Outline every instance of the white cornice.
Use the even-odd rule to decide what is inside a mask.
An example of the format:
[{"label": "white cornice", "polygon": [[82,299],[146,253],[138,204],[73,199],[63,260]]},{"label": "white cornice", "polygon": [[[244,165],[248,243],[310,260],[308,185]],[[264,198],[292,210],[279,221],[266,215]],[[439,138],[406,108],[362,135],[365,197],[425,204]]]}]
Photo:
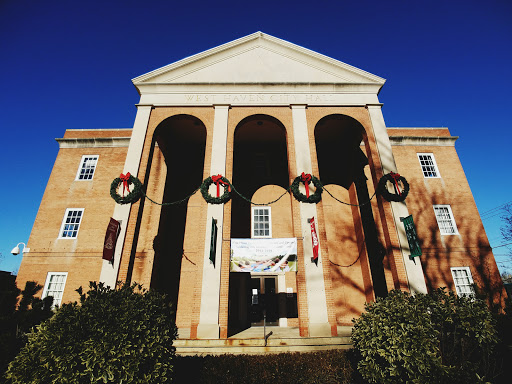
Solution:
[{"label": "white cornice", "polygon": [[58,138],[54,139],[59,143],[59,148],[63,149],[76,148],[106,148],[125,147],[129,147],[130,137],[105,138],[99,137],[101,138]]},{"label": "white cornice", "polygon": [[434,137],[416,136],[389,136],[390,141],[392,146],[454,146],[458,136],[438,136]]}]

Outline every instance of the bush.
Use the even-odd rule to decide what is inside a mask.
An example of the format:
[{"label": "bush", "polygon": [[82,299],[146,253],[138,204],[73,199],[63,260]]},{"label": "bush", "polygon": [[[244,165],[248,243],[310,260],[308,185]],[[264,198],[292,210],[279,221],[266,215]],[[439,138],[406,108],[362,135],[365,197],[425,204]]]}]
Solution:
[{"label": "bush", "polygon": [[175,380],[179,384],[241,384],[279,383],[284,384],[301,384],[354,383],[352,376],[353,368],[345,350],[333,350],[308,353],[286,353],[254,355],[243,355],[197,356],[177,357]]},{"label": "bush", "polygon": [[101,284],[90,283],[90,291],[85,294],[79,288],[81,306],[76,303],[63,305],[52,318],[40,325],[37,330],[30,334],[28,343],[9,366],[6,376],[14,383],[89,383],[93,382],[114,383],[161,383],[171,380],[172,368],[172,360],[175,350],[172,343],[176,336],[176,329],[173,320],[171,308],[163,296],[155,292],[142,290],[138,285],[125,285],[114,290]]},{"label": "bush", "polygon": [[391,291],[388,297],[366,305],[366,311],[354,323],[352,339],[354,346],[362,355],[357,367],[362,376],[370,382],[383,383],[475,383],[483,380],[483,376],[488,373],[492,351],[498,340],[496,334],[493,317],[484,301],[466,297],[458,297],[451,292],[446,293],[444,289],[439,289],[428,295],[420,295],[412,296],[399,290]]},{"label": "bush", "polygon": [[[0,383],[4,383],[4,375],[8,365],[14,358],[27,341],[26,333],[30,331],[34,326],[49,318],[53,315],[52,306],[53,298],[49,296],[42,300],[33,296],[42,289],[42,286],[32,281],[27,281],[23,291],[17,288],[14,277],[11,278],[5,279],[0,282]],[[21,292],[21,299],[17,308],[18,297]]]}]

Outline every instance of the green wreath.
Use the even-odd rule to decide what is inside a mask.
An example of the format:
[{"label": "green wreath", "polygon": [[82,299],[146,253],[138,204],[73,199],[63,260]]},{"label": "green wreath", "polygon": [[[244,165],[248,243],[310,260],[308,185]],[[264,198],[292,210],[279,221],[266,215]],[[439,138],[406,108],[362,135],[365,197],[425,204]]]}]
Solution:
[{"label": "green wreath", "polygon": [[[231,197],[231,185],[228,179],[220,175],[211,177],[211,176],[204,180],[201,185],[200,190],[206,202],[212,204],[223,204],[229,201]],[[214,197],[210,195],[209,190],[210,185],[214,183],[213,178],[217,178],[216,179],[215,183],[219,182],[224,187],[224,193],[218,197]]]},{"label": "green wreath", "polygon": [[296,177],[293,182],[291,186],[291,190],[294,196],[298,201],[308,203],[318,203],[321,199],[321,195],[323,191],[323,186],[319,179],[312,175],[311,175],[311,181],[316,188],[315,193],[308,197],[302,193],[299,189],[299,185],[302,181],[303,184],[303,176],[309,176],[304,174]]},{"label": "green wreath", "polygon": [[[121,177],[115,178],[111,184],[110,189],[110,194],[113,199],[119,204],[133,204],[141,198],[143,192],[142,189],[142,183],[138,178],[131,175],[128,173],[125,175],[121,174]],[[129,186],[133,184],[133,189],[124,197],[118,194],[117,190],[127,177],[127,185]]]},{"label": "green wreath", "polygon": [[[406,179],[398,174],[393,172],[390,172],[381,178],[378,184],[377,191],[384,199],[388,201],[401,202],[405,200],[410,190],[410,186]],[[387,188],[386,185],[388,181],[395,185],[395,189],[399,193],[390,193]],[[403,188],[401,192],[397,190],[398,188],[398,182],[402,182]]]}]

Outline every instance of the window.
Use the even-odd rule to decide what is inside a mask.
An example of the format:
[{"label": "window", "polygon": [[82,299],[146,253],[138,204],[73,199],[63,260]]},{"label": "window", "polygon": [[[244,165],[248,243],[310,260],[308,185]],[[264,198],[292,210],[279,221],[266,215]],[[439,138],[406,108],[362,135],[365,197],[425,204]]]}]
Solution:
[{"label": "window", "polygon": [[53,296],[53,302],[52,309],[56,306],[60,306],[63,293],[67,277],[67,272],[48,272],[45,284],[43,291],[42,298],[49,296]]},{"label": "window", "polygon": [[59,238],[76,238],[78,233],[79,228],[83,214],[84,208],[68,208],[65,213],[60,232]]},{"label": "window", "polygon": [[435,161],[434,155],[431,153],[418,153],[418,159],[419,159],[423,174],[425,178],[439,178],[440,174]]},{"label": "window", "polygon": [[99,155],[83,155],[81,161],[76,177],[76,180],[91,180],[93,177],[98,159]]},{"label": "window", "polygon": [[437,221],[440,231],[442,235],[457,235],[458,233],[457,227],[451,209],[450,205],[434,205],[434,209]]},{"label": "window", "polygon": [[462,296],[474,296],[475,294],[471,272],[469,267],[452,267],[451,270],[452,275],[455,285],[457,295]]},{"label": "window", "polygon": [[252,213],[251,228],[252,226],[251,237],[254,238],[272,238],[271,223],[271,207],[252,207]]}]

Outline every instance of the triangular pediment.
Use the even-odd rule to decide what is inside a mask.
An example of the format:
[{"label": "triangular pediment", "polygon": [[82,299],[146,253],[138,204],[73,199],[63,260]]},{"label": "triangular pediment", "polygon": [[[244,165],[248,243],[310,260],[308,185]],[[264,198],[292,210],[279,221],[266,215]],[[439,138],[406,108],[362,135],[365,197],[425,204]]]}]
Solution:
[{"label": "triangular pediment", "polygon": [[132,80],[135,85],[156,84],[270,84],[366,84],[381,85],[386,81],[379,77],[344,63],[299,46],[263,33],[258,32],[253,34],[192,56],[145,74]]}]

